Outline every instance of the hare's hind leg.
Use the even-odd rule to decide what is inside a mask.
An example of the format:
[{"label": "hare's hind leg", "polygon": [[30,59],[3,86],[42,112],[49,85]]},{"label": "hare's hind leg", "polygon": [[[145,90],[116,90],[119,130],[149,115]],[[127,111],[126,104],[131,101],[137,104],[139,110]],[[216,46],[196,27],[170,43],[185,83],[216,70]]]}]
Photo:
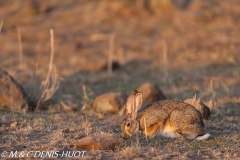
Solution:
[{"label": "hare's hind leg", "polygon": [[145,134],[146,135],[151,138],[153,138],[158,135],[158,133],[161,129],[163,125],[161,124],[163,123],[158,123],[160,124],[155,124],[150,127],[145,127],[144,126],[143,131]]},{"label": "hare's hind leg", "polygon": [[165,123],[164,128],[161,130],[160,130],[159,134],[162,136],[170,138],[173,138],[180,137],[180,134],[177,132],[177,128],[175,127],[170,124],[169,120],[168,119]]}]

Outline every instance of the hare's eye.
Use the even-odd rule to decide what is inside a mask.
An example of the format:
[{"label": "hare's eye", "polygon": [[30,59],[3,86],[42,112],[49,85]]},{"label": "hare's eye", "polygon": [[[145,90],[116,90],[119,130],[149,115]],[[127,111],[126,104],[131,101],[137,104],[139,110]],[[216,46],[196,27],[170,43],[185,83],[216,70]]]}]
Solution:
[{"label": "hare's eye", "polygon": [[132,123],[128,122],[126,124],[127,127],[131,126],[131,124]]}]

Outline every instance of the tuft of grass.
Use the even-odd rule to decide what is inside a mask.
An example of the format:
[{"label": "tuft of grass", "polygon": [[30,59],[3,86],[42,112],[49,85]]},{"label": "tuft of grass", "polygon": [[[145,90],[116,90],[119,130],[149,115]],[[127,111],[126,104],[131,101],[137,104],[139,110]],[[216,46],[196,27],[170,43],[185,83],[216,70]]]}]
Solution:
[{"label": "tuft of grass", "polygon": [[55,145],[59,143],[60,142],[64,141],[63,135],[61,130],[58,130],[50,134],[49,139],[51,145]]},{"label": "tuft of grass", "polygon": [[82,117],[82,121],[80,125],[80,129],[82,129],[82,130],[87,137],[91,132],[92,130],[92,126],[91,128],[92,125],[93,124],[86,119],[85,120],[84,122]]},{"label": "tuft of grass", "polygon": [[[36,89],[35,79],[37,70],[31,76],[31,79],[27,93],[28,97],[27,96],[29,108],[30,107],[33,110],[38,111],[40,107],[44,107],[42,105],[47,101],[52,98],[52,97],[58,89],[60,84],[60,80],[58,78],[56,68],[54,64],[53,65],[54,51],[54,36],[52,28],[50,31],[51,47],[50,59],[48,73],[45,80],[41,82],[39,89]],[[20,28],[18,28],[19,45],[19,49],[20,65],[21,67],[22,56],[21,37],[20,32]],[[36,70],[38,69],[38,63],[36,63]]]},{"label": "tuft of grass", "polygon": [[36,118],[33,120],[33,124],[32,124],[34,128],[40,128],[40,129],[45,127],[46,123],[46,120],[42,118]]},{"label": "tuft of grass", "polygon": [[45,81],[42,82],[39,92],[37,95],[37,101],[36,110],[38,110],[41,105],[52,97],[59,87],[60,83],[59,79],[57,78],[57,74],[55,66],[53,65],[54,51],[54,42],[53,35],[53,31],[51,28],[50,32],[51,38],[51,54],[49,66],[48,74],[45,80]]},{"label": "tuft of grass", "polygon": [[125,157],[133,158],[138,156],[140,153],[140,147],[136,146],[129,146],[131,147],[127,147],[122,150],[121,153],[122,156]]}]

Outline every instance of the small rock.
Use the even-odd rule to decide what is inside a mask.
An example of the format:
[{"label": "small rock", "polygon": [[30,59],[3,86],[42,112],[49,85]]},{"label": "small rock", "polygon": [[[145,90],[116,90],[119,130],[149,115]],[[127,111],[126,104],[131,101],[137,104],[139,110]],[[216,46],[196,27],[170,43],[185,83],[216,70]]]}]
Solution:
[{"label": "small rock", "polygon": [[126,102],[127,96],[126,94],[118,92],[113,92],[111,93],[107,93],[99,96],[93,101],[92,106],[92,107],[94,110],[95,111],[102,114],[117,114],[123,109]]},{"label": "small rock", "polygon": [[143,104],[150,103],[157,101],[164,100],[166,99],[166,97],[163,93],[158,86],[150,83],[145,83],[141,85],[137,90],[140,92],[142,92],[143,96]]},{"label": "small rock", "polygon": [[10,124],[10,128],[13,128],[17,126],[18,124],[16,121]]},{"label": "small rock", "polygon": [[120,144],[120,140],[118,140],[112,137],[113,136],[105,135],[96,135],[98,136],[86,137],[85,137],[75,142],[74,146],[83,149],[88,149],[105,150],[113,150]]},{"label": "small rock", "polygon": [[11,76],[5,71],[4,70],[0,68],[0,107],[5,107],[10,110],[18,112],[24,112],[27,110],[28,110],[27,100],[27,96],[22,86]]},{"label": "small rock", "polygon": [[195,97],[191,99],[187,99],[183,101],[185,102],[192,105],[193,106],[198,110],[199,110],[202,115],[203,119],[208,120],[211,114],[209,107],[204,104],[204,103],[199,100],[201,99],[196,99],[196,95]]}]

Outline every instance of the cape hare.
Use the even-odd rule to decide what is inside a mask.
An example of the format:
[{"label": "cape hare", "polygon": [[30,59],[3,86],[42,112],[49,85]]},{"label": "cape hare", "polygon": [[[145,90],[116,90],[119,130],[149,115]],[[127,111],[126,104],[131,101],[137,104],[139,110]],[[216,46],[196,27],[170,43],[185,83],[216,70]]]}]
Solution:
[{"label": "cape hare", "polygon": [[122,137],[125,139],[130,138],[135,132],[140,131],[145,132],[143,133],[152,138],[159,135],[172,138],[179,137],[185,137],[189,139],[203,140],[209,138],[211,134],[204,134],[204,124],[201,113],[191,105],[181,101],[173,100],[164,100],[150,104],[146,109],[139,113],[136,111],[141,107],[143,98],[142,93],[138,92],[139,91],[134,90],[128,98],[126,104],[126,116],[122,122],[121,127],[122,133]]},{"label": "cape hare", "polygon": [[188,99],[184,100],[184,102],[190,104],[196,108],[202,115],[203,119],[208,120],[211,114],[211,112],[208,106],[206,105],[201,101],[199,100],[201,99],[197,99],[195,95],[195,97],[191,99]]}]

